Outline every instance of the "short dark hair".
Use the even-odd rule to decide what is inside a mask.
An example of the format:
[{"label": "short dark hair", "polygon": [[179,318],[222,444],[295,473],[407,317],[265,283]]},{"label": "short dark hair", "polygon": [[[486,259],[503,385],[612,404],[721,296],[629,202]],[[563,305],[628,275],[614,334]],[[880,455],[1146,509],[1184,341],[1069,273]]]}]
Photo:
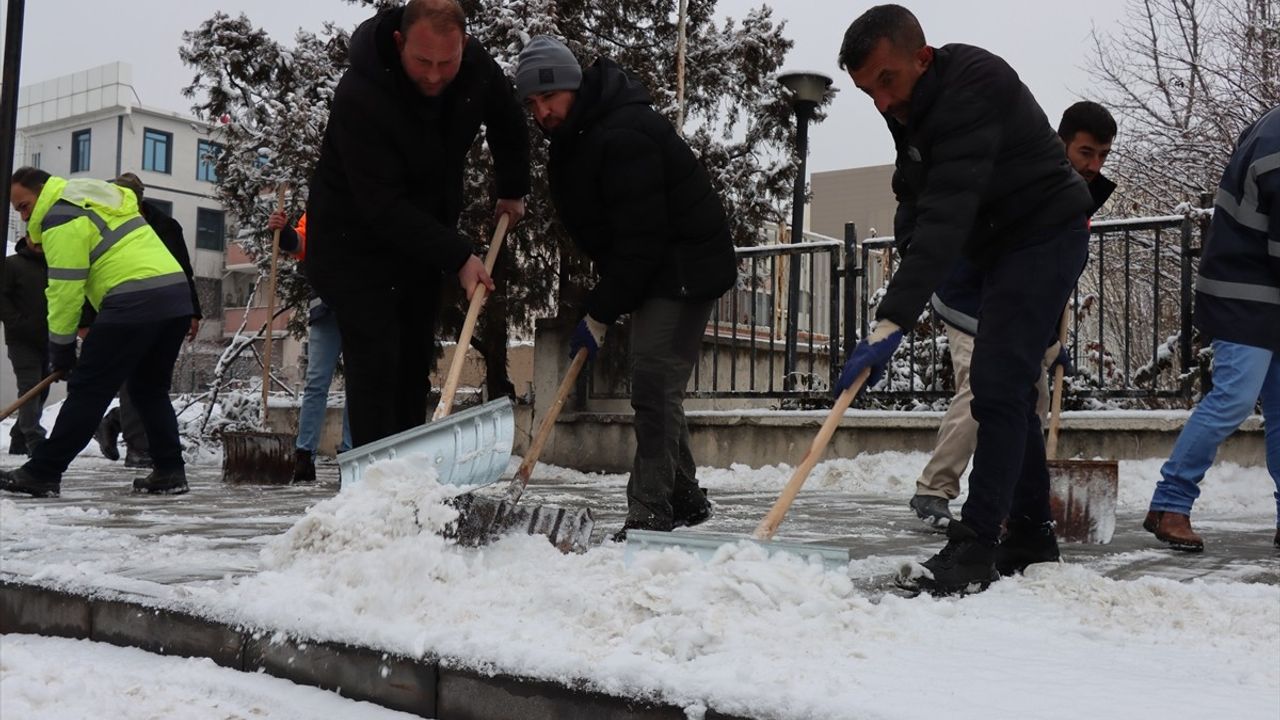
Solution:
[{"label": "short dark hair", "polygon": [[428,22],[433,30],[441,33],[454,28],[465,34],[466,30],[466,15],[458,0],[410,0],[404,7],[399,30],[403,34],[407,33],[411,27],[422,21]]},{"label": "short dark hair", "polygon": [[872,7],[854,20],[845,33],[839,54],[839,67],[847,71],[859,70],[881,39],[889,39],[894,47],[912,52],[926,45],[924,33],[916,17],[907,9],[899,5],[888,4]]},{"label": "short dark hair", "polygon": [[14,171],[11,177],[11,184],[17,184],[35,193],[39,193],[51,176],[48,172],[38,168],[27,166],[23,166]]},{"label": "short dark hair", "polygon": [[1088,133],[1101,142],[1110,143],[1117,133],[1117,125],[1111,113],[1101,104],[1091,101],[1080,101],[1067,108],[1064,112],[1057,130],[1059,136],[1065,144],[1069,144],[1076,134],[1082,131]]}]

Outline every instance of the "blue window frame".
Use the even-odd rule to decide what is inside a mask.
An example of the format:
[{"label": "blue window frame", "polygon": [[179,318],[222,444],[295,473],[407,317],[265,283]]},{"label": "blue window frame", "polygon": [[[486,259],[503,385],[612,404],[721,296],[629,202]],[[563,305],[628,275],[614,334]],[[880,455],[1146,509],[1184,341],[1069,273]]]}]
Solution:
[{"label": "blue window frame", "polygon": [[143,140],[143,148],[142,169],[148,171],[171,174],[172,166],[173,134],[144,127]]},{"label": "blue window frame", "polygon": [[221,145],[207,140],[199,140],[197,144],[197,164],[196,179],[200,181],[217,182],[216,166],[217,159],[223,149]]},{"label": "blue window frame", "polygon": [[86,129],[73,132],[71,146],[71,173],[86,172],[90,170],[91,145],[91,130]]}]

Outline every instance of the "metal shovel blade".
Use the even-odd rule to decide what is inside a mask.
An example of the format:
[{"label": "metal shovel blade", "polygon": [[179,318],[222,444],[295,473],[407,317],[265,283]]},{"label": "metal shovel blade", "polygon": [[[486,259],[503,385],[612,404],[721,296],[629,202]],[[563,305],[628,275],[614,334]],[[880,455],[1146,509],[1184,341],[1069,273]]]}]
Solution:
[{"label": "metal shovel blade", "polygon": [[828,571],[846,572],[851,558],[849,549],[827,545],[771,540],[761,540],[750,536],[720,533],[689,533],[628,530],[624,552],[624,563],[631,564],[638,553],[676,547],[696,555],[705,561],[710,560],[722,548],[744,542],[759,546],[771,555],[785,553],[801,558],[821,562]]},{"label": "metal shovel blade", "polygon": [[382,439],[338,455],[342,486],[357,483],[374,462],[415,454],[426,454],[429,465],[438,472],[438,483],[476,488],[496,482],[505,470],[512,455],[515,432],[514,411],[510,398],[501,398]]},{"label": "metal shovel blade", "polygon": [[487,544],[503,534],[520,532],[544,535],[562,552],[585,552],[589,547],[594,520],[589,508],[568,508],[552,505],[525,506],[514,504],[504,497],[467,493],[454,498],[451,503],[460,513],[456,527],[445,535],[456,539],[459,544],[474,547]]},{"label": "metal shovel blade", "polygon": [[1114,461],[1070,460],[1050,460],[1048,464],[1050,481],[1050,503],[1058,537],[1064,541],[1105,545],[1111,541],[1115,528],[1118,487],[1118,464]]}]

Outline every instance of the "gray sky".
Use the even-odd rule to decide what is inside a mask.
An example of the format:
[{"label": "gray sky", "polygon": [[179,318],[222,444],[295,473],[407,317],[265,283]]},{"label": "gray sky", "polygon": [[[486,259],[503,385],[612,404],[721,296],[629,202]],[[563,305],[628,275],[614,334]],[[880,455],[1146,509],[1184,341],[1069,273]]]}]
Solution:
[{"label": "gray sky", "polygon": [[[243,12],[278,39],[290,38],[298,27],[318,31],[326,19],[352,28],[370,14],[369,10],[336,0],[134,0],[107,6],[97,0],[40,0],[27,2],[22,64],[23,85],[119,60],[133,64],[135,89],[144,105],[188,113],[191,105],[180,93],[193,74],[176,56],[183,30],[193,29],[218,10],[234,15]],[[1042,0],[902,0],[919,17],[931,45],[960,42],[981,46],[1005,58],[1021,75],[1055,125],[1064,107],[1089,93],[1085,62],[1091,47],[1089,36],[1092,23],[1105,30],[1124,14],[1122,0],[1074,0],[1070,3]],[[740,18],[749,9],[766,3],[775,7],[775,17],[787,20],[786,33],[796,44],[783,67],[790,69],[816,70],[831,75],[840,91],[825,122],[811,129],[810,171],[820,171],[893,161],[888,131],[870,102],[837,67],[835,59],[845,27],[870,3],[850,3],[833,0],[719,0],[720,15]]]}]

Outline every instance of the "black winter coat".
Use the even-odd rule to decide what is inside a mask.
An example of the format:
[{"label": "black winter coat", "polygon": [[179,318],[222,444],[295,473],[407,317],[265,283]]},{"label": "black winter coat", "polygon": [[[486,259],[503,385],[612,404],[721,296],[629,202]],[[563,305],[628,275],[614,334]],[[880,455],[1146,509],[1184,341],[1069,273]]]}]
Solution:
[{"label": "black winter coat", "polygon": [[182,227],[175,219],[149,201],[143,200],[140,204],[140,213],[156,233],[181,267],[188,280],[194,317],[203,318],[202,312],[194,279],[194,272]]},{"label": "black winter coat", "polygon": [[1093,204],[1087,185],[1068,163],[1064,148],[1039,105],[1013,69],[1000,58],[978,47],[954,44],[935,49],[934,60],[913,89],[907,126],[886,116],[897,150],[893,188],[900,204],[895,217],[895,238],[903,257],[877,310],[877,318],[886,318],[906,329],[913,327],[926,302],[962,254],[981,269],[1012,246],[1026,231],[1084,219]]},{"label": "black winter coat", "polygon": [[360,25],[351,37],[349,67],[336,88],[318,163],[311,183],[308,204],[308,276],[323,295],[335,282],[346,288],[384,287],[400,273],[438,282],[442,272],[456,272],[473,252],[473,243],[459,235],[455,226],[464,205],[463,188],[467,155],[482,124],[487,127],[486,139],[494,159],[497,197],[517,199],[529,193],[527,121],[506,75],[475,39],[467,40],[458,74],[440,97],[424,97],[405,75],[393,39],[404,11],[403,7],[384,11]]},{"label": "black winter coat", "polygon": [[603,58],[584,71],[583,80],[568,117],[552,132],[548,171],[553,202],[571,238],[592,260],[601,279],[588,295],[586,311],[594,318],[607,324],[639,307],[649,297],[702,301],[717,298],[736,284],[737,266],[724,208],[705,168],[668,120],[652,108],[649,93],[613,62]]},{"label": "black winter coat", "polygon": [[14,254],[5,258],[3,266],[3,285],[0,289],[0,319],[3,323],[6,342],[13,345],[23,345],[44,351],[49,343],[47,320],[47,301],[45,293],[47,285],[47,264],[43,255],[31,249],[24,237],[17,244]]}]

